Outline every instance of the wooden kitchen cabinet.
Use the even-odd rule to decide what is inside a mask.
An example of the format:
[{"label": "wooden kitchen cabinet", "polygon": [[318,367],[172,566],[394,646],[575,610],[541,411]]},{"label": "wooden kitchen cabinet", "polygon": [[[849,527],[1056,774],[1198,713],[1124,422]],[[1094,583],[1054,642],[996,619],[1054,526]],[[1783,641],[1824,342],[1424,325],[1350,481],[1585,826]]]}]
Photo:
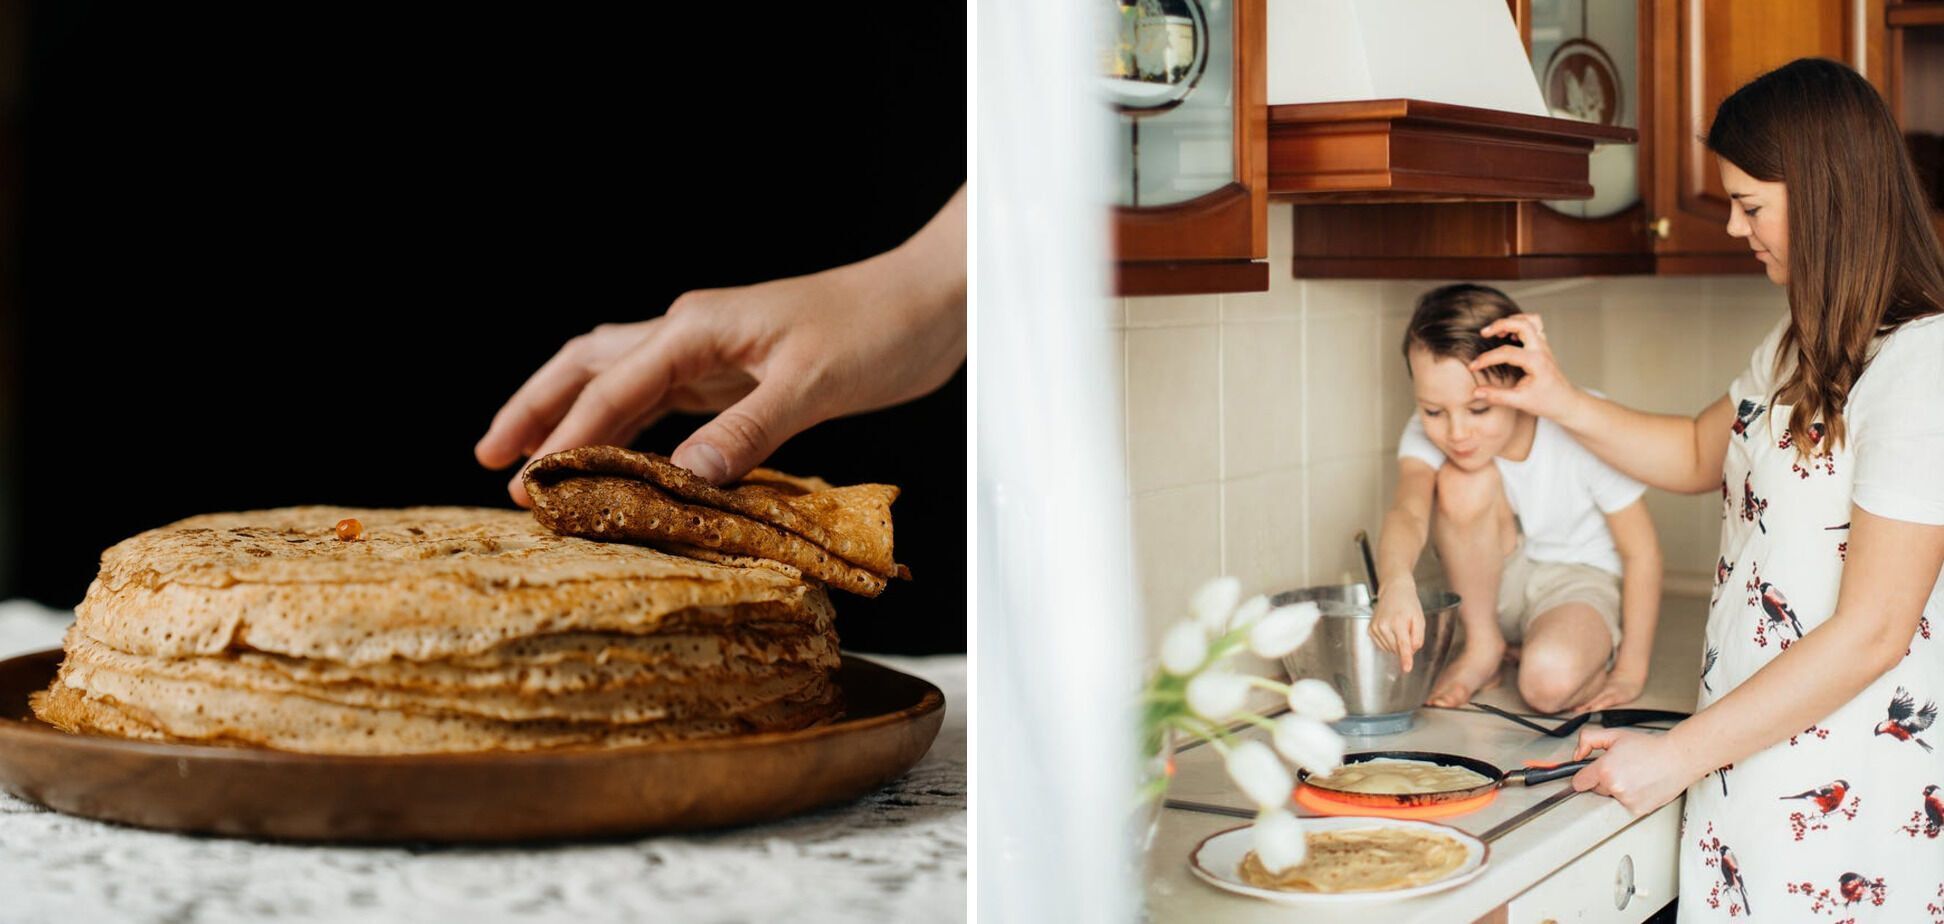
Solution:
[{"label": "wooden kitchen cabinet", "polygon": [[[1136,46],[1121,67],[1135,74],[1107,81],[1118,111],[1116,193],[1113,221],[1117,257],[1115,283],[1117,295],[1168,295],[1217,292],[1265,291],[1268,287],[1267,246],[1265,0],[1204,3],[1200,0],[1121,0],[1132,21],[1122,47]],[[1199,69],[1168,82],[1147,71],[1157,59],[1174,63],[1191,58]]]},{"label": "wooden kitchen cabinet", "polygon": [[1944,0],[1891,2],[1883,12],[1887,26],[1888,101],[1910,144],[1913,161],[1931,199],[1933,224],[1944,239]]},{"label": "wooden kitchen cabinet", "polygon": [[1654,74],[1654,126],[1660,143],[1653,147],[1652,225],[1657,273],[1762,273],[1747,244],[1725,234],[1730,204],[1722,187],[1716,160],[1702,142],[1718,103],[1753,77],[1800,57],[1826,57],[1848,63],[1887,94],[1883,0],[1655,0],[1654,47],[1659,55]]},{"label": "wooden kitchen cabinet", "polygon": [[[1600,78],[1601,89],[1615,83],[1622,97],[1607,117],[1622,125],[1630,107],[1640,134],[1630,170],[1620,172],[1638,193],[1624,208],[1577,216],[1569,204],[1518,202],[1373,205],[1298,204],[1294,209],[1294,275],[1301,277],[1471,278],[1505,279],[1618,274],[1760,273],[1745,244],[1725,234],[1729,207],[1714,158],[1702,141],[1718,102],[1750,78],[1799,57],[1820,56],[1848,62],[1888,94],[1891,64],[1883,0],[1509,0],[1553,107],[1581,95],[1558,92],[1556,59],[1589,31],[1560,42],[1556,32],[1572,33],[1572,14],[1608,23],[1600,45],[1625,46],[1624,21],[1633,17],[1635,84]],[[1928,88],[1912,99],[1927,114],[1944,102]],[[1903,48],[1929,52],[1937,38],[1908,35]],[[1629,60],[1616,53],[1603,66],[1624,77]],[[1910,73],[1936,87],[1938,71],[1922,66]],[[1926,2],[1924,16],[1944,20],[1944,2]],[[1606,192],[1595,175],[1596,201]],[[1589,67],[1576,72],[1590,86]],[[1943,114],[1934,130],[1944,134]]]}]

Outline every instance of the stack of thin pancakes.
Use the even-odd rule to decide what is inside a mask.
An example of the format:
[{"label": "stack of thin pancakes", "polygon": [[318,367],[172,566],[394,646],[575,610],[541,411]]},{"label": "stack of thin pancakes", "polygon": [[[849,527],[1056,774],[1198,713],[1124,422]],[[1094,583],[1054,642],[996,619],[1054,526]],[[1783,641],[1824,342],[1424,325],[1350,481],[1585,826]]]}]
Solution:
[{"label": "stack of thin pancakes", "polygon": [[[147,739],[252,745],[315,753],[382,754],[613,746],[806,727],[838,717],[842,706],[831,676],[839,661],[831,604],[823,586],[772,568],[700,561],[639,545],[591,541],[552,533],[522,511],[465,508],[358,509],[302,507],[196,517],[136,536],[108,549],[66,640],[66,658],[52,687],[33,696],[35,714],[64,729]],[[336,524],[352,517],[362,522],[361,536],[340,539]]]}]

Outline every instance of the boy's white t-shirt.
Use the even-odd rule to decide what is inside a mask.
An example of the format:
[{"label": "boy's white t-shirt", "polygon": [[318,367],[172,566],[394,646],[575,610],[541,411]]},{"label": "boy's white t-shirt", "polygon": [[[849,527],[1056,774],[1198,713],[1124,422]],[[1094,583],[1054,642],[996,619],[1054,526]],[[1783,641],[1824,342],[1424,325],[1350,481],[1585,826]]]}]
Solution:
[{"label": "boy's white t-shirt", "polygon": [[[1494,457],[1513,513],[1518,515],[1525,538],[1525,555],[1533,561],[1586,564],[1618,576],[1622,573],[1620,557],[1603,515],[1623,509],[1641,497],[1646,487],[1598,459],[1554,423],[1541,417],[1537,422],[1531,449],[1523,462]],[[1418,459],[1435,470],[1447,459],[1426,434],[1418,414],[1413,413],[1399,440],[1398,457]]]}]

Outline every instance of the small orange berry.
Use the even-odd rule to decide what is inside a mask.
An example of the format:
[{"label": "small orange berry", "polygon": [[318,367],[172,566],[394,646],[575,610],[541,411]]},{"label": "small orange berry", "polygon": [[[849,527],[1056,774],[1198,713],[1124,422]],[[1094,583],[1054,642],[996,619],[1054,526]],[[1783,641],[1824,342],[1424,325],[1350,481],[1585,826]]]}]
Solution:
[{"label": "small orange berry", "polygon": [[354,518],[348,518],[338,521],[335,527],[337,538],[343,541],[354,541],[360,539],[363,531],[363,527],[360,521]]}]

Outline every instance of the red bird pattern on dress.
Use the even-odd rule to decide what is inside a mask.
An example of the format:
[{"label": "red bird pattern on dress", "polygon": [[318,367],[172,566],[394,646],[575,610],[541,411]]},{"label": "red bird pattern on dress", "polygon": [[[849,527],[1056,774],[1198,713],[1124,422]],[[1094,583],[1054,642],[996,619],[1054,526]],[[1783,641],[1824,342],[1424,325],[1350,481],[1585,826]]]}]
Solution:
[{"label": "red bird pattern on dress", "polygon": [[1900,827],[1899,831],[1913,838],[1920,836],[1935,840],[1944,832],[1944,795],[1939,784],[1929,784],[1923,790],[1921,808],[1912,812],[1909,823]]},{"label": "red bird pattern on dress", "polygon": [[1933,750],[1932,745],[1915,736],[1926,730],[1937,720],[1938,706],[1934,700],[1929,702],[1920,710],[1915,709],[1915,699],[1904,687],[1898,687],[1887,712],[1889,717],[1875,727],[1875,735],[1887,735],[1900,741],[1912,741],[1927,751]]},{"label": "red bird pattern on dress", "polygon": [[[1928,614],[1918,622],[1907,657],[1864,691],[1780,743],[1718,768],[1689,787],[1683,809],[1680,902],[1683,921],[1799,920],[1944,923],[1944,893],[1937,877],[1944,872],[1944,758],[1931,756],[1937,708],[1925,694],[1944,700],[1930,677],[1944,677],[1944,645],[1931,637]],[[1708,708],[1834,616],[1846,562],[1859,458],[1855,439],[1835,444],[1815,427],[1805,429],[1816,450],[1809,459],[1797,458],[1802,441],[1778,432],[1790,410],[1738,390],[1739,408],[1721,473],[1722,537],[1715,564],[1700,674],[1698,709]],[[1942,586],[1927,605],[1934,609],[1944,595]],[[1759,891],[1764,915],[1752,912]]]}]

